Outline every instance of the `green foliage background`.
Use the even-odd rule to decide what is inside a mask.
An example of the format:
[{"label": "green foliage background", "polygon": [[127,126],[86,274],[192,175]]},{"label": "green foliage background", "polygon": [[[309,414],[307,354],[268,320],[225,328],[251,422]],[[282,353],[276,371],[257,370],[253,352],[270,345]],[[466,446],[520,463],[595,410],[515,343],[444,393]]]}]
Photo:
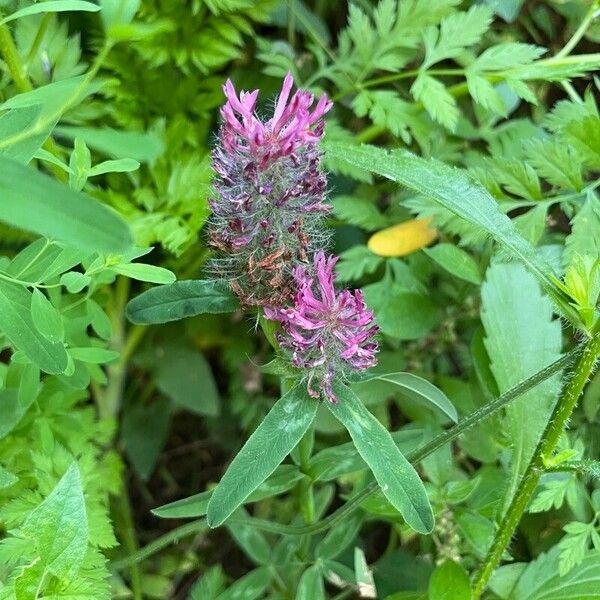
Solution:
[{"label": "green foliage background", "polygon": [[[211,190],[210,151],[215,142],[224,80],[230,76],[239,89],[261,89],[261,114],[268,114],[284,74],[291,70],[298,86],[333,97],[324,143],[329,182],[339,282],[362,288],[383,332],[377,375],[409,371],[415,380],[380,378],[352,384],[355,394],[408,454],[448,427],[455,413],[462,418],[560,358],[597,325],[600,287],[600,118],[597,106],[600,26],[597,1],[431,0],[172,0],[0,1],[0,599],[186,598],[193,600],[378,597],[392,600],[470,598],[469,577],[484,557],[561,391],[561,373],[550,377],[504,409],[422,460],[418,468],[437,522],[431,535],[416,534],[381,492],[370,495],[351,516],[310,536],[286,535],[285,528],[314,524],[370,485],[373,479],[341,423],[319,405],[312,448],[297,448],[222,529],[209,531],[204,520],[212,487],[279,395],[281,374],[269,343],[232,304],[186,320],[155,326],[125,317],[128,301],[153,285],[203,277],[210,253],[203,233]],[[510,546],[505,565],[495,571],[485,597],[518,600],[600,597],[599,377],[590,382]],[[416,218],[431,218],[439,237],[437,244],[399,257],[374,253],[370,234]],[[299,507],[307,486],[315,493],[311,512]],[[427,159],[412,164],[402,148]],[[571,319],[580,329],[561,328],[561,319]],[[390,151],[364,150],[364,142]]]}]

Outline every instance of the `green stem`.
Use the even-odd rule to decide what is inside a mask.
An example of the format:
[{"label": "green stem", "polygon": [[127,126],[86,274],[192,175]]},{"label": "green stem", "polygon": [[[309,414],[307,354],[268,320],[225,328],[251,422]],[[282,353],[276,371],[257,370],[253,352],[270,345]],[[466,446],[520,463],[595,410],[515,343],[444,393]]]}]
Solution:
[{"label": "green stem", "polygon": [[584,35],[594,18],[598,16],[600,4],[599,0],[595,0],[591,5],[586,15],[573,35],[570,39],[556,55],[556,57],[560,57],[568,55],[576,46]]},{"label": "green stem", "polygon": [[28,53],[25,63],[25,70],[27,70],[29,66],[35,57],[38,51],[43,40],[44,36],[53,17],[53,13],[48,13],[43,17],[33,42]]},{"label": "green stem", "polygon": [[32,86],[24,70],[16,47],[13,40],[10,30],[6,24],[0,24],[0,53],[3,57],[9,69],[12,78],[19,92],[27,92],[32,90]]},{"label": "green stem", "polygon": [[177,528],[163,535],[133,554],[122,559],[110,563],[110,568],[115,571],[121,571],[129,567],[146,559],[172,544],[177,542],[181,539],[192,535],[200,533],[208,529],[205,518],[200,520],[191,522]]},{"label": "green stem", "polygon": [[[123,480],[121,492],[118,497],[114,499],[112,512],[116,528],[119,533],[119,537],[125,551],[132,556],[136,554],[138,550],[138,546],[133,519],[131,505],[126,486]],[[141,574],[137,562],[129,565],[130,583],[134,600],[142,600],[143,597],[141,583]]]},{"label": "green stem", "polygon": [[473,600],[480,598],[493,572],[500,562],[503,554],[526,509],[542,475],[545,461],[553,454],[584,387],[592,372],[595,363],[600,353],[600,335],[596,335],[586,343],[583,351],[570,376],[556,405],[549,421],[510,505],[507,510],[481,568],[475,578]]}]

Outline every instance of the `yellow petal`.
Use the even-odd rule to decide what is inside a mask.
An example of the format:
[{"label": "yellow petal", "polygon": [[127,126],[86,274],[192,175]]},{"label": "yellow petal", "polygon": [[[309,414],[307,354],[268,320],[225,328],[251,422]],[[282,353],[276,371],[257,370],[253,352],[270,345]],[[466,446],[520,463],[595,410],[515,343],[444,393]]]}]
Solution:
[{"label": "yellow petal", "polygon": [[423,219],[413,219],[391,227],[382,230],[372,235],[368,242],[368,248],[374,253],[380,256],[387,257],[396,257],[405,256],[423,248],[427,246],[437,238],[437,229],[430,227],[431,218],[425,218]]}]

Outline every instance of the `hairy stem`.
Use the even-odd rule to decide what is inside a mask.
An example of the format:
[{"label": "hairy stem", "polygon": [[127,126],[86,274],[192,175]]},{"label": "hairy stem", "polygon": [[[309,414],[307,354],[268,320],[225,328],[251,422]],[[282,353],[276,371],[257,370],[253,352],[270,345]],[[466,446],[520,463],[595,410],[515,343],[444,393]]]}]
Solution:
[{"label": "hairy stem", "polygon": [[542,475],[545,461],[552,455],[575,407],[583,389],[591,374],[596,361],[600,353],[600,335],[596,334],[586,345],[569,377],[531,460],[523,476],[511,503],[496,533],[495,537],[483,563],[475,578],[474,585],[473,599],[477,600],[482,594],[493,572],[500,562],[503,554],[526,509]]},{"label": "hairy stem", "polygon": [[24,70],[16,47],[9,29],[6,24],[0,24],[0,52],[4,59],[8,67],[11,76],[19,92],[27,92],[32,90],[32,86]]}]

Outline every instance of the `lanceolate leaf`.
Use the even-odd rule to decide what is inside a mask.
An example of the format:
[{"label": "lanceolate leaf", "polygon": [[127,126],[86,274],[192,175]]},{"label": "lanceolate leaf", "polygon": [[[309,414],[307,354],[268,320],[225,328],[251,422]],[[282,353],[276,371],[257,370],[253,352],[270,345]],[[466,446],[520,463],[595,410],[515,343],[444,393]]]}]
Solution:
[{"label": "lanceolate leaf", "polygon": [[188,280],[175,282],[171,284],[153,288],[141,294],[129,302],[127,306],[127,317],[131,322],[141,324],[154,324],[174,321],[204,313],[228,313],[239,307],[239,302],[226,284],[218,281]]},{"label": "lanceolate leaf", "polygon": [[458,418],[457,411],[451,402],[441,390],[426,380],[411,373],[403,372],[375,375],[356,384],[355,387],[369,384],[369,381],[377,380],[389,383],[392,388],[396,386],[404,393],[411,397],[416,399],[421,402],[425,402],[437,408],[455,422]]},{"label": "lanceolate leaf", "polygon": [[95,12],[100,11],[100,6],[83,0],[50,0],[45,2],[26,7],[11,14],[7,17],[3,19],[0,23],[4,23],[27,16],[43,13],[72,11]]},{"label": "lanceolate leaf", "polygon": [[382,425],[364,406],[357,396],[347,387],[339,383],[334,385],[334,392],[338,400],[337,404],[326,403],[328,407],[336,418],[346,427],[359,453],[371,469],[384,494],[391,504],[399,511],[410,526],[417,531],[425,534],[432,531],[434,524],[434,519],[425,488],[417,473],[397,447],[388,431]]},{"label": "lanceolate leaf", "polygon": [[277,467],[296,445],[307,430],[315,417],[319,402],[309,396],[304,383],[299,383],[280,399],[274,406],[233,460],[214,492],[208,504],[207,519],[209,526],[216,527],[223,523],[233,512]]},{"label": "lanceolate leaf", "polygon": [[31,308],[32,296],[24,287],[4,281],[0,281],[0,331],[5,334],[16,349],[20,350],[35,364],[44,372],[54,374],[64,373],[68,359],[64,345],[59,342],[52,342],[35,327],[31,314]]},{"label": "lanceolate leaf", "polygon": [[500,211],[494,198],[482,187],[477,184],[462,170],[450,167],[433,159],[427,160],[406,151],[391,152],[368,145],[354,146],[337,143],[328,143],[326,147],[327,153],[337,160],[361,169],[365,169],[397,182],[418,193],[426,196],[464,220],[484,231],[522,261],[525,265],[537,278],[558,303],[561,309],[572,318],[578,320],[568,305],[568,301],[557,289],[552,279],[553,273],[552,268],[536,254],[535,248],[521,236],[512,221]]},{"label": "lanceolate leaf", "polygon": [[122,253],[132,245],[132,239],[128,226],[117,213],[83,193],[73,191],[51,178],[35,170],[22,165],[8,158],[0,156],[0,219],[9,225],[45,236],[85,250],[116,254]]}]

